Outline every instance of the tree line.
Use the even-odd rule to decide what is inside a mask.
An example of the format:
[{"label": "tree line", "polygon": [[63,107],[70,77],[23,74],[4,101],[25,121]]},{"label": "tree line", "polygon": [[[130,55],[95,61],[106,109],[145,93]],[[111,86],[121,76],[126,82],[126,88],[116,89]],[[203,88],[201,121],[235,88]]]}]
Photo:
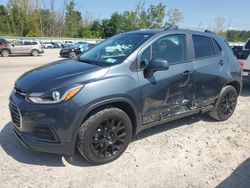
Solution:
[{"label": "tree line", "polygon": [[134,10],[130,11],[125,11],[121,13],[115,12],[112,14],[110,18],[104,19],[96,19],[87,13],[84,16],[80,11],[76,10],[74,0],[60,0],[63,4],[61,10],[56,9],[55,4],[57,0],[49,0],[45,2],[44,0],[10,0],[6,5],[0,5],[0,34],[28,37],[64,37],[87,38],[104,38],[112,36],[118,33],[139,29],[145,29],[147,28],[154,29],[166,27],[176,27],[183,20],[182,12],[178,9],[173,9],[166,11],[166,6],[162,3],[159,4],[146,6],[144,1],[138,0]]},{"label": "tree line", "polygon": [[[168,10],[166,6],[162,3],[146,6],[145,1],[141,0],[138,0],[133,11],[125,11],[121,13],[115,11],[109,18],[103,19],[97,19],[89,12],[82,13],[76,9],[76,6],[74,0],[60,0],[61,5],[57,8],[55,3],[60,1],[58,0],[9,0],[6,5],[0,5],[0,35],[6,35],[26,37],[61,37],[84,38],[107,38],[119,33],[140,29],[148,29],[173,28],[178,27],[183,20],[183,12],[177,8]],[[225,22],[224,18],[217,18],[215,21],[215,26],[214,31],[222,35],[232,42],[245,41],[250,37],[250,31],[240,31],[232,30],[224,31],[223,26]]]}]

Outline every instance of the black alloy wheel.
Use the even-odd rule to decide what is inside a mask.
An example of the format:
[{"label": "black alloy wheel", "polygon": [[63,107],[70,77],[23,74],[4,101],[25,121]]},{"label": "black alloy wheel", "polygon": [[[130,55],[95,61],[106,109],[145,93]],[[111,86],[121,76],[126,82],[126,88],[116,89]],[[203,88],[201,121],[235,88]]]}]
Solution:
[{"label": "black alloy wheel", "polygon": [[233,114],[236,108],[237,102],[238,94],[236,90],[233,86],[229,85],[222,89],[221,93],[216,103],[214,108],[209,114],[212,118],[220,121],[224,121],[230,118]]},{"label": "black alloy wheel", "polygon": [[95,112],[85,121],[84,121],[79,130],[77,140],[77,146],[79,151],[83,157],[92,164],[98,165],[110,162],[118,158],[126,149],[131,139],[132,135],[132,124],[130,119],[128,115],[122,110],[118,108],[112,107],[107,107],[102,110]]},{"label": "black alloy wheel", "polygon": [[93,131],[91,143],[91,148],[97,157],[101,158],[105,158],[110,157],[115,155],[124,147],[125,141],[126,139],[127,141],[127,135],[125,127],[123,123],[120,119],[114,117],[106,120],[102,123]]},{"label": "black alloy wheel", "polygon": [[219,116],[223,119],[228,119],[228,117],[230,117],[233,113],[236,107],[237,101],[237,93],[235,91],[231,90],[225,94],[222,98],[220,102],[218,110]]}]

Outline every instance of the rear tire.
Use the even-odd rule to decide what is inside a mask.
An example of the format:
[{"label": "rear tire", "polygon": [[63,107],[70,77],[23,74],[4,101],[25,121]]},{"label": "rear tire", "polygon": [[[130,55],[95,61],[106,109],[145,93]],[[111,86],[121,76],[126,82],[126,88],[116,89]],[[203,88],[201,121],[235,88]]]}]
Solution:
[{"label": "rear tire", "polygon": [[10,51],[6,49],[3,49],[1,52],[1,56],[4,57],[8,57],[10,55]]},{"label": "rear tire", "polygon": [[32,50],[31,55],[34,56],[38,56],[39,54],[38,50]]},{"label": "rear tire", "polygon": [[216,103],[214,109],[208,114],[214,119],[220,121],[224,121],[230,118],[233,114],[235,110],[237,102],[238,95],[236,90],[234,87],[229,85],[223,88],[219,97]]},{"label": "rear tire", "polygon": [[69,58],[72,59],[76,59],[77,57],[76,53],[74,52],[70,52],[69,54]]},{"label": "rear tire", "polygon": [[81,126],[78,133],[77,144],[78,149],[82,156],[84,156],[86,160],[90,162],[91,164],[98,165],[110,162],[118,158],[126,149],[131,139],[132,135],[132,124],[130,119],[127,114],[123,111],[117,108],[109,107],[98,112],[89,117]]}]

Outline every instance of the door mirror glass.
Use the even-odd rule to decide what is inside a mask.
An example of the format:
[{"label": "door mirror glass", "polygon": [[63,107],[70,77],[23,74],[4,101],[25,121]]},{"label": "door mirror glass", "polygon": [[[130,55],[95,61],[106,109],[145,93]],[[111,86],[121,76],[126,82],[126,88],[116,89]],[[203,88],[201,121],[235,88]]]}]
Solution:
[{"label": "door mirror glass", "polygon": [[155,72],[160,71],[164,71],[169,69],[169,64],[167,60],[161,59],[153,59],[147,66],[144,70],[144,74],[145,78],[148,78],[152,76]]}]

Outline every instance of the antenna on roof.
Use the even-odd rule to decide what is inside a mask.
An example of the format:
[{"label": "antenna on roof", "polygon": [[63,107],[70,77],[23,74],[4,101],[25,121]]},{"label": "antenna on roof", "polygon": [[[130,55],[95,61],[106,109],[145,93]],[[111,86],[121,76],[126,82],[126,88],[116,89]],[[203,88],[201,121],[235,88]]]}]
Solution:
[{"label": "antenna on roof", "polygon": [[215,34],[213,31],[207,29],[203,32],[214,34]]}]

